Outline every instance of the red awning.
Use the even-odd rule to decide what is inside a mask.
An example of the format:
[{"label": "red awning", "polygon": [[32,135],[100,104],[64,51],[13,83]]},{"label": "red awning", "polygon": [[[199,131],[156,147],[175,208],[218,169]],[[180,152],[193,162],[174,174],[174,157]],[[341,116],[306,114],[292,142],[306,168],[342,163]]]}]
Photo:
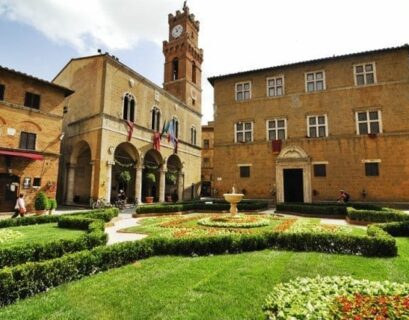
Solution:
[{"label": "red awning", "polygon": [[4,155],[18,157],[27,158],[33,160],[43,160],[44,158],[43,156],[39,154],[26,152],[18,151],[12,151],[0,150],[0,155]]}]

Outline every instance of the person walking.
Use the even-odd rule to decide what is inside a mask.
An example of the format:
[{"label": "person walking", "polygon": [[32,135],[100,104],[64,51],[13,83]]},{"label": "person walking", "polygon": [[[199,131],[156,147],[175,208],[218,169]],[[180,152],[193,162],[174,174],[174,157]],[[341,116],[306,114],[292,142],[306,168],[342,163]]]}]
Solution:
[{"label": "person walking", "polygon": [[19,214],[22,218],[26,212],[25,202],[24,200],[24,196],[23,194],[19,194],[19,196],[17,199],[16,204],[14,209],[15,209],[14,215],[11,217],[13,218],[17,217]]}]

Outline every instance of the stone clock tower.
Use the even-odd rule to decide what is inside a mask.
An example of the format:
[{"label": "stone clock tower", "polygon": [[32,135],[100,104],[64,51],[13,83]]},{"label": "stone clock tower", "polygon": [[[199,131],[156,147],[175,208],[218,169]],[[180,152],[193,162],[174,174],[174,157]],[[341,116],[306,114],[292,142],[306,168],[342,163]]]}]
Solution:
[{"label": "stone clock tower", "polygon": [[169,30],[169,41],[163,41],[163,52],[165,57],[164,80],[164,89],[181,100],[187,105],[196,111],[201,112],[201,66],[203,59],[203,50],[198,48],[199,21],[195,20],[195,15],[190,13],[185,1],[183,12],[177,11],[175,15],[169,14],[168,18]]}]

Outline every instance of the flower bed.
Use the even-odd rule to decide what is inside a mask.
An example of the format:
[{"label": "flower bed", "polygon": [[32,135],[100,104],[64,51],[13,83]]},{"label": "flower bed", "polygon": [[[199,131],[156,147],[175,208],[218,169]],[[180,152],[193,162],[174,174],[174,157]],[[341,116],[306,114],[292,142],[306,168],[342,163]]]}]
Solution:
[{"label": "flower bed", "polygon": [[22,233],[17,231],[5,229],[0,229],[0,245],[14,240],[18,238],[20,238],[24,235]]},{"label": "flower bed", "polygon": [[264,219],[258,216],[247,216],[239,215],[237,216],[216,216],[204,218],[197,221],[198,224],[204,226],[222,228],[254,228],[261,227],[269,225],[269,220],[265,218]]},{"label": "flower bed", "polygon": [[287,283],[282,283],[276,286],[266,299],[263,309],[268,319],[357,319],[406,319],[409,315],[409,284],[392,283],[388,281],[381,282],[364,280],[357,280],[350,277],[318,277],[314,278],[298,278]]}]

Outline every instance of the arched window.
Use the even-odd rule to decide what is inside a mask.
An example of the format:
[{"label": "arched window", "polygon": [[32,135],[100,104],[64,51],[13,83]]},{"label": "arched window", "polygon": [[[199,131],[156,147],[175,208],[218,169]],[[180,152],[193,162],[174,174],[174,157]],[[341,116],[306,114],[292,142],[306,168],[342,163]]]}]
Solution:
[{"label": "arched window", "polygon": [[155,106],[155,107],[152,108],[152,115],[151,128],[152,130],[159,131],[160,129],[160,112],[159,108]]},{"label": "arched window", "polygon": [[175,117],[172,118],[174,133],[176,138],[179,138],[179,122],[177,118]]},{"label": "arched window", "polygon": [[172,62],[172,80],[176,80],[180,77],[178,77],[179,71],[179,62],[177,58],[174,58]]},{"label": "arched window", "polygon": [[191,144],[196,145],[196,136],[197,134],[196,129],[193,125],[191,128]]},{"label": "arched window", "polygon": [[195,83],[196,83],[196,65],[194,61],[192,64],[192,82]]},{"label": "arched window", "polygon": [[135,99],[131,94],[127,93],[126,93],[123,99],[123,118],[124,120],[128,120],[132,122],[135,122],[135,117],[134,119],[135,111]]}]

